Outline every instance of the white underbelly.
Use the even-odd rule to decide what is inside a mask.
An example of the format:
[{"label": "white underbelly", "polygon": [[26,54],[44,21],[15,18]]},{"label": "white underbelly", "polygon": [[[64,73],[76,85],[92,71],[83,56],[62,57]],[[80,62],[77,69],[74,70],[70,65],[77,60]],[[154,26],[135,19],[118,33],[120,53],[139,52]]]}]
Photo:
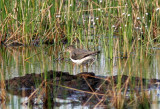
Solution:
[{"label": "white underbelly", "polygon": [[73,62],[77,64],[82,64],[88,61],[93,59],[95,57],[93,56],[89,56],[82,59],[76,60],[70,58],[72,61]]}]

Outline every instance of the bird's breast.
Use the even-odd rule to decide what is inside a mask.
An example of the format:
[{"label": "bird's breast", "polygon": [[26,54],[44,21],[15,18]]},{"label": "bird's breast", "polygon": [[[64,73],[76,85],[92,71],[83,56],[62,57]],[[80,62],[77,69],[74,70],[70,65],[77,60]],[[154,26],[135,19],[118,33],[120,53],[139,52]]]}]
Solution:
[{"label": "bird's breast", "polygon": [[77,64],[81,64],[86,63],[90,60],[94,59],[94,56],[90,55],[92,56],[88,56],[84,58],[80,59],[74,59],[70,57],[70,58],[72,61],[73,62]]}]

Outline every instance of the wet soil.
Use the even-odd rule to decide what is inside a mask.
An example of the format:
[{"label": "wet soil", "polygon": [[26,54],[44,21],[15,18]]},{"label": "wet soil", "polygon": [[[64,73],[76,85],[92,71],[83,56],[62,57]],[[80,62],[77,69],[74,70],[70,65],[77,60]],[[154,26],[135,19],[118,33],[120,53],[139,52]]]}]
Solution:
[{"label": "wet soil", "polygon": [[[76,99],[80,101],[80,105],[81,103],[83,104],[87,102],[87,104],[94,104],[98,103],[107,93],[107,97],[106,100],[105,98],[103,103],[106,104],[105,102],[107,102],[112,98],[112,94],[110,94],[114,91],[112,90],[118,87],[119,85],[123,92],[125,89],[136,92],[140,92],[142,90],[147,89],[152,87],[156,87],[159,85],[156,83],[160,82],[160,80],[156,79],[147,79],[136,77],[130,77],[126,75],[106,76],[108,77],[101,76],[97,76],[92,72],[83,72],[76,75],[71,75],[67,72],[55,71],[50,70],[50,71],[39,74],[28,74],[24,76],[20,77],[16,77],[5,81],[6,89],[9,93],[20,96],[30,96],[32,92],[34,92],[37,88],[41,88],[42,89],[33,96],[32,99],[33,100],[40,95],[44,95],[41,97],[44,104],[47,101],[48,97],[52,99],[55,98],[67,99],[68,98],[73,99],[77,98]],[[77,101],[72,100],[73,102],[71,103],[75,103],[78,104]],[[121,82],[118,80],[121,79]],[[87,100],[90,99],[89,101]]]}]

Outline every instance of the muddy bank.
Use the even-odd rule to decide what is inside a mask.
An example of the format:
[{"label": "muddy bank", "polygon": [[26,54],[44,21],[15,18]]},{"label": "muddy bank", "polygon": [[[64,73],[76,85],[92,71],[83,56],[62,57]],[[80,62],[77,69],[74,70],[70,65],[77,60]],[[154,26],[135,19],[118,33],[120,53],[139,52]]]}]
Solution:
[{"label": "muddy bank", "polygon": [[[58,71],[54,71],[50,70],[49,72],[38,74],[28,74],[24,76],[20,77],[16,77],[5,81],[6,87],[8,89],[16,90],[19,89],[26,88],[24,89],[36,88],[36,86],[46,79],[46,81],[53,83],[57,83],[54,85],[62,85],[78,89],[90,91],[90,89],[88,86],[87,81],[93,89],[99,88],[97,87],[103,83],[104,86],[106,86],[105,90],[110,89],[111,89],[113,85],[121,84],[122,86],[127,81],[129,82],[128,87],[132,87],[131,83],[133,83],[135,87],[136,86],[143,85],[146,87],[147,85],[148,89],[150,87],[157,86],[157,82],[160,82],[160,80],[156,79],[147,79],[136,77],[128,77],[127,75],[123,75],[117,76],[119,75],[113,76],[106,76],[108,77],[100,76],[94,76],[96,75],[92,72],[83,72],[76,75],[71,75],[67,72]],[[121,83],[118,83],[118,79],[121,79]]]},{"label": "muddy bank", "polygon": [[[113,89],[117,89],[117,86],[121,86],[122,92],[125,88],[131,92],[141,92],[142,88],[144,90],[152,87],[156,87],[158,86],[157,82],[160,82],[160,80],[154,79],[147,79],[136,77],[129,77],[125,75],[119,76],[118,75],[114,76],[110,76],[106,77],[102,76],[97,76],[92,72],[83,72],[76,75],[71,75],[67,72],[56,71],[52,71],[52,70],[45,73],[37,74],[28,74],[24,76],[20,77],[16,77],[12,79],[8,80],[5,81],[7,91],[12,94],[20,96],[27,96],[31,95],[31,93],[35,91],[35,89],[40,87],[40,83],[42,85],[41,90],[38,91],[43,91],[43,95],[41,98],[42,98],[44,102],[44,98],[60,98],[62,99],[71,98],[81,101],[78,103],[82,104],[81,103],[83,104],[87,102],[87,104],[94,104],[98,103],[105,94],[108,94],[106,98],[103,103],[106,104],[107,101],[112,99],[112,95]],[[36,93],[32,100],[39,96],[41,93]],[[91,96],[91,95],[95,95],[89,101],[88,100]],[[118,80],[121,79],[121,82]]]}]

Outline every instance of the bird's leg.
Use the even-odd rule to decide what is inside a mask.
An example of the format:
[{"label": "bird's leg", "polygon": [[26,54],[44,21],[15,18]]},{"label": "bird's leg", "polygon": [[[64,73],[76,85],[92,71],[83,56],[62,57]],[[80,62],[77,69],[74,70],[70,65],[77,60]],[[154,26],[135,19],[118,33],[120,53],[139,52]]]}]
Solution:
[{"label": "bird's leg", "polygon": [[94,57],[91,61],[91,63],[89,67],[91,67],[91,66],[95,60],[95,59]]},{"label": "bird's leg", "polygon": [[84,72],[84,68],[83,65],[80,65],[80,72]]},{"label": "bird's leg", "polygon": [[73,73],[75,69],[75,67],[74,63],[70,63],[72,64],[72,69],[71,67],[72,71]]},{"label": "bird's leg", "polygon": [[89,67],[87,62],[86,67],[87,73],[88,71],[88,69]]},{"label": "bird's leg", "polygon": [[74,65],[76,64],[72,63],[73,68],[76,66]]}]

